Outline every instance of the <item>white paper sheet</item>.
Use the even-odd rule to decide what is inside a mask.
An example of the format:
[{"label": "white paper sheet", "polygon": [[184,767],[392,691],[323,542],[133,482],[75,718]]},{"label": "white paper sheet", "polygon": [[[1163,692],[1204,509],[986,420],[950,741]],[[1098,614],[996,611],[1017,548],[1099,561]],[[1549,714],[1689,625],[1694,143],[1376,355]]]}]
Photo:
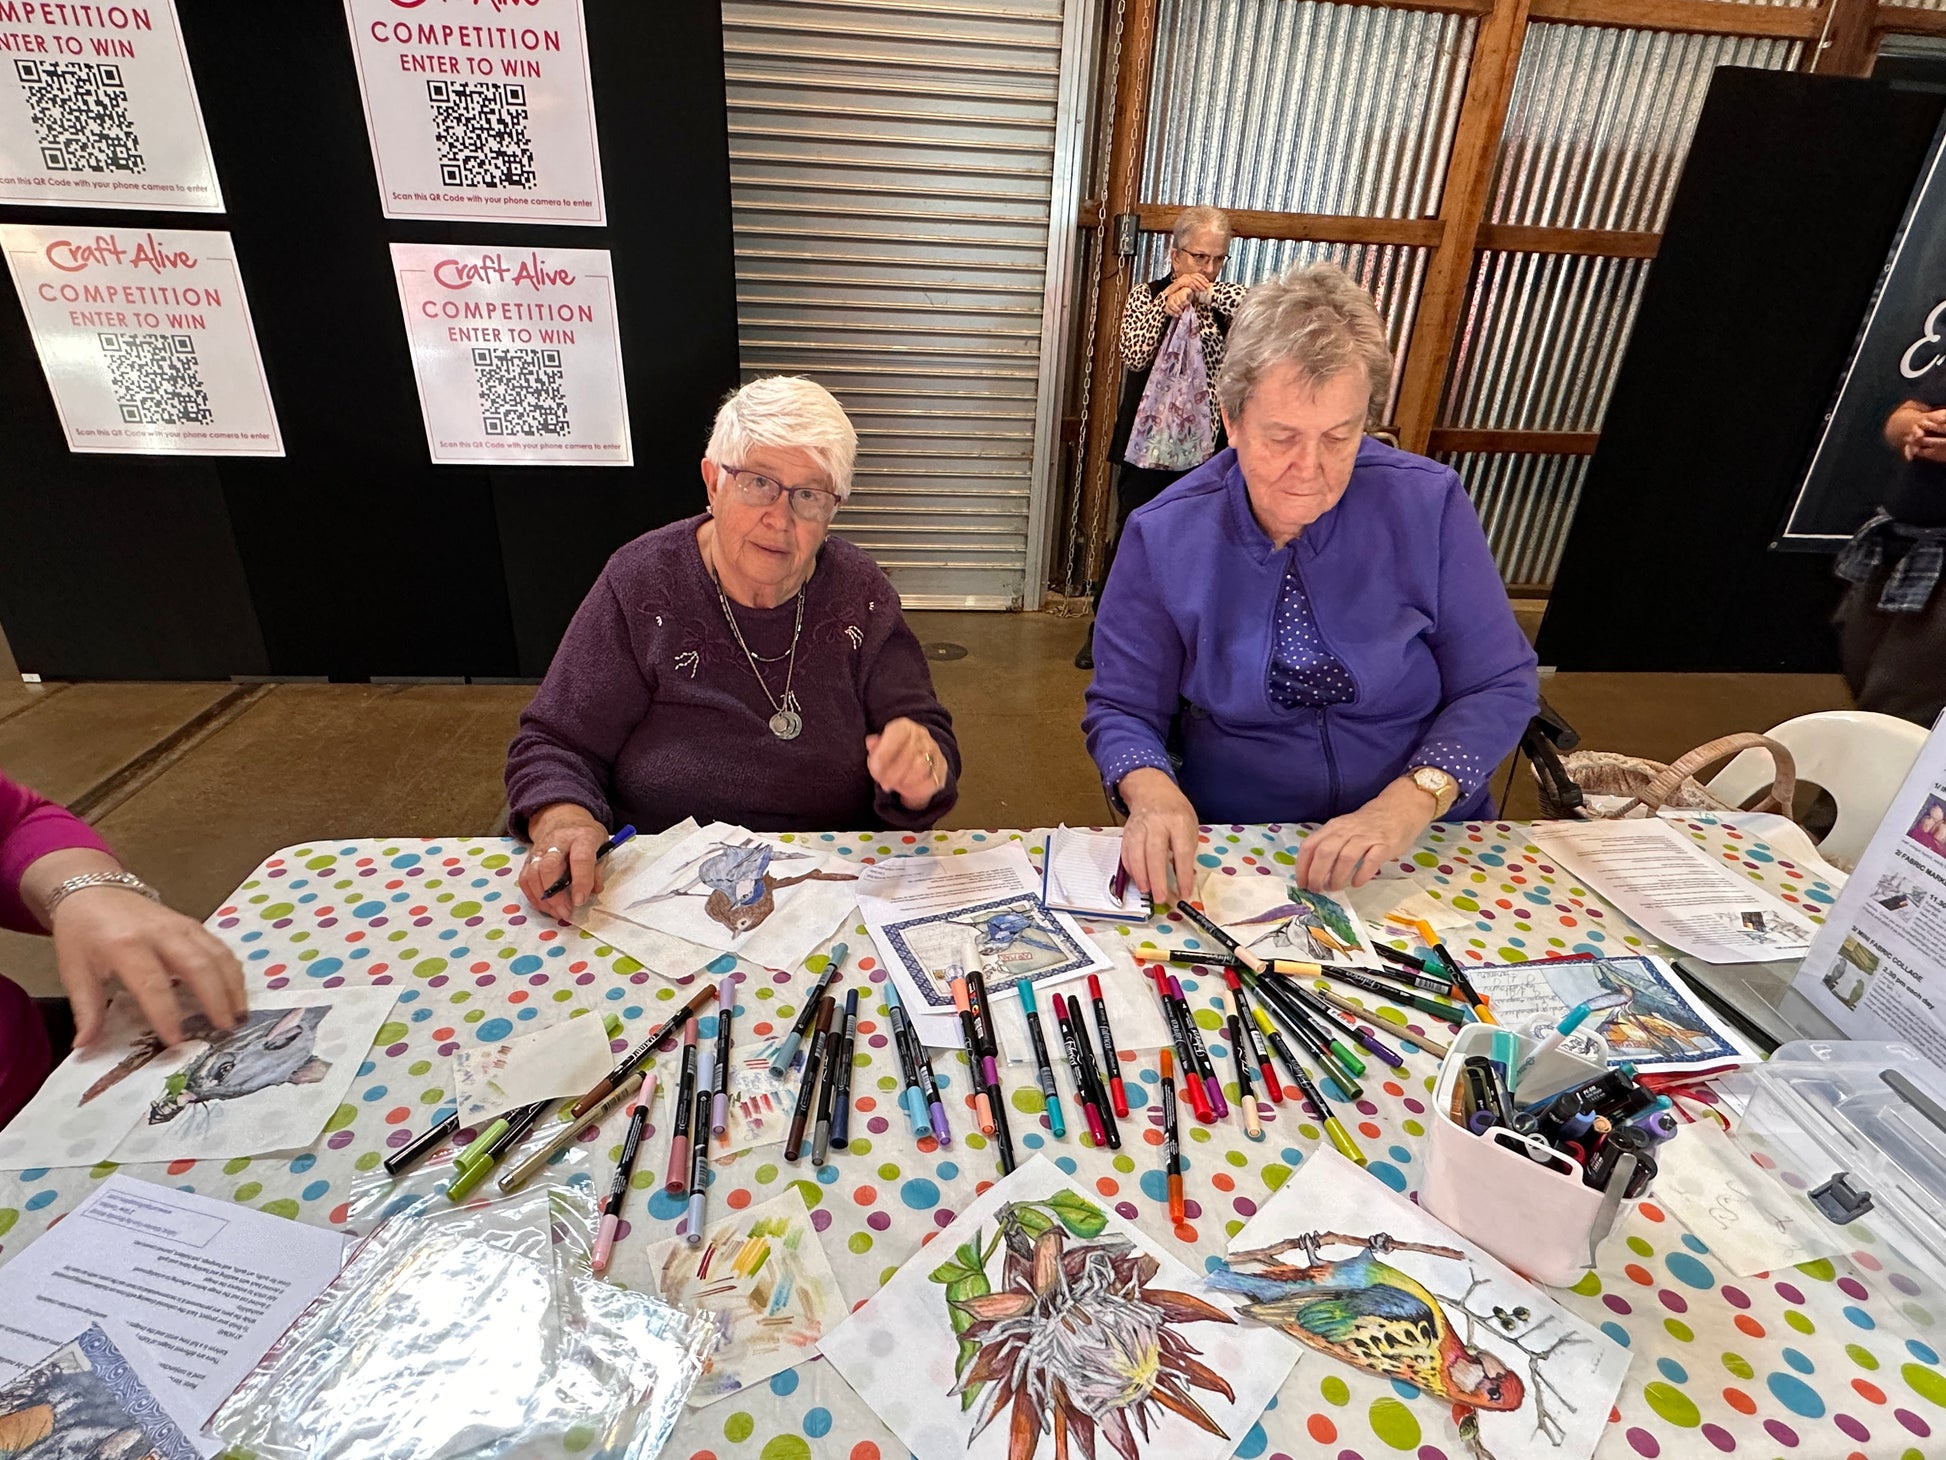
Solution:
[{"label": "white paper sheet", "polygon": [[735,826],[712,822],[647,864],[636,858],[610,870],[600,902],[604,913],[770,968],[792,969],[835,931],[857,900],[859,870],[816,849],[816,843],[753,833]]},{"label": "white paper sheet", "polygon": [[[894,858],[863,868],[857,887],[859,909],[890,977],[897,982],[916,1033],[931,1048],[958,1048],[961,1043],[958,1020],[951,1010],[937,1010],[923,988],[934,983],[929,972],[901,954],[889,931],[894,924],[1019,896],[1039,898],[1041,880],[1022,845],[1016,842],[961,856],[913,856]],[[1077,922],[1067,914],[1050,913],[1053,923],[1095,958],[1089,965],[1036,985],[1064,989],[1090,972],[1107,973],[1112,965]],[[998,1017],[998,1027],[1021,1026],[1011,1044],[1003,1040],[1002,1049],[1010,1062],[1029,1059],[1022,1020],[1016,1015]],[[1018,996],[996,983],[990,990],[996,1007],[1018,1008]],[[967,929],[968,958],[972,959],[973,929]]]},{"label": "white paper sheet", "polygon": [[1763,888],[1717,864],[1681,832],[1661,820],[1652,818],[1611,821],[1534,823],[1529,832],[1534,844],[1643,928],[1649,937],[1706,961],[1725,963],[1780,960],[1805,952],[1814,933],[1808,920]]},{"label": "white paper sheet", "polygon": [[127,1325],[169,1381],[186,1392],[196,1432],[304,1308],[339,1272],[347,1245],[346,1235],[119,1175],[108,1176],[73,1212],[0,1268],[0,1378],[10,1377],[105,1316]]},{"label": "white paper sheet", "polygon": [[[1004,1234],[1013,1232],[1030,1255],[1060,1242],[1062,1262],[1074,1264],[1066,1294],[1079,1294],[1079,1314],[1055,1291],[1020,1317],[1014,1350],[1029,1375],[1019,1388],[1050,1394],[1055,1376],[1071,1389],[1086,1386],[1100,1427],[1125,1427],[1141,1460],[1223,1460],[1232,1454],[1287,1377],[1298,1351],[1274,1331],[1230,1318],[1232,1304],[1178,1258],[1099,1205],[1093,1189],[1037,1155],[980,1196],[819,1345],[822,1354],[915,1455],[997,1460],[1009,1454],[1010,1405],[982,1412],[1000,1398],[997,1384],[986,1382],[969,1410],[955,1393],[958,1351],[948,1286],[959,1300],[972,1300],[984,1292],[1032,1299],[1032,1262],[1009,1256]],[[1201,1427],[1152,1398],[1153,1385],[1169,1381],[1209,1418],[1210,1428]],[[1190,1350],[1196,1370],[1179,1365],[1180,1349],[1135,1351],[1129,1336],[1165,1332]],[[1133,1257],[1153,1260],[1156,1272],[1138,1287],[1112,1266]],[[1066,1317],[1062,1341],[1042,1341],[1029,1357],[1023,1342],[1048,1333]],[[988,1328],[982,1335],[1006,1357],[1008,1336]],[[1117,1453],[1098,1427],[1096,1456]],[[978,1262],[971,1280],[961,1278],[963,1256]],[[1232,1393],[1208,1387],[1212,1376]]]},{"label": "white paper sheet", "polygon": [[[1230,1270],[1211,1273],[1211,1285],[1276,1310],[1259,1316],[1275,1332],[1302,1332],[1307,1306],[1290,1301],[1329,1287],[1347,1304],[1383,1286],[1368,1311],[1398,1313],[1402,1305],[1438,1328],[1440,1340],[1368,1345],[1367,1353],[1396,1353],[1399,1365],[1410,1362],[1418,1345],[1436,1349],[1448,1336],[1492,1361],[1458,1365],[1482,1380],[1474,1395],[1487,1392],[1481,1371],[1509,1373],[1516,1382],[1497,1381],[1500,1408],[1489,1399],[1475,1406],[1482,1446],[1494,1455],[1532,1460],[1587,1460],[1601,1440],[1630,1359],[1628,1352],[1552,1299],[1545,1290],[1523,1279],[1335,1151],[1319,1148],[1229,1242]],[[1285,1281],[1263,1271],[1270,1258],[1250,1262],[1241,1255],[1268,1250],[1287,1267],[1307,1268],[1305,1251],[1295,1240],[1310,1233],[1362,1239],[1372,1236],[1450,1250],[1455,1257],[1392,1248],[1379,1254],[1341,1241],[1321,1242],[1315,1252],[1326,1272]],[[1381,1373],[1328,1356],[1350,1384],[1354,1409],[1393,1393],[1392,1380],[1404,1373]],[[1451,1424],[1452,1396],[1437,1394],[1438,1404],[1417,1411],[1430,1426],[1438,1414]],[[1423,1373],[1456,1385],[1459,1376],[1436,1365]],[[1450,1431],[1442,1448],[1457,1455],[1463,1447]],[[1496,1308],[1512,1316],[1511,1330],[1496,1317]],[[1537,1423],[1543,1404],[1554,1426]]]},{"label": "white paper sheet", "polygon": [[480,1126],[516,1107],[582,1093],[604,1078],[616,1060],[600,1017],[580,1007],[548,1026],[533,1030],[498,1045],[464,1048],[453,1056],[453,1090],[462,1129]]},{"label": "white paper sheet", "polygon": [[1736,1277],[1776,1271],[1846,1251],[1856,1242],[1849,1230],[1818,1219],[1751,1160],[1746,1152],[1715,1123],[1701,1122],[1685,1127],[1657,1152],[1658,1168],[1653,1197],[1708,1246],[1712,1259]]},{"label": "white paper sheet", "polygon": [[686,1402],[697,1408],[728,1398],[814,1357],[818,1339],[842,1321],[848,1309],[799,1190],[794,1185],[775,1198],[708,1223],[703,1244],[692,1246],[680,1236],[651,1244],[627,1242],[618,1244],[607,1276],[624,1287],[649,1292],[713,1322],[720,1341]]},{"label": "white paper sheet", "polygon": [[1086,917],[1115,918],[1147,921],[1153,913],[1149,898],[1131,884],[1119,900],[1112,895],[1113,882],[1121,867],[1121,833],[1078,830],[1062,825],[1050,830],[1045,840],[1043,857],[1045,872],[1044,899],[1050,907]]},{"label": "white paper sheet", "polygon": [[341,988],[262,993],[236,1031],[216,1031],[196,1012],[185,1026],[195,1036],[170,1051],[154,1039],[133,1000],[125,996],[111,1006],[104,1035],[92,1050],[76,1052],[55,1071],[30,1105],[0,1135],[0,1170],[90,1164],[109,1157],[119,1162],[222,1159],[304,1147],[316,1139],[339,1104],[397,997],[394,990]]}]

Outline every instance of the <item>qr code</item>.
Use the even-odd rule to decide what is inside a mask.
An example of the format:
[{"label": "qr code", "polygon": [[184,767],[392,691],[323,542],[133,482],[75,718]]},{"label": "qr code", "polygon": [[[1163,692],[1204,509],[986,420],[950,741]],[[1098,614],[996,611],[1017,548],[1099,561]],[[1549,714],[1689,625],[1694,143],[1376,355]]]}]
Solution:
[{"label": "qr code", "polygon": [[142,173],[147,167],[127,109],[127,92],[119,67],[110,63],[41,61],[17,58],[14,64],[38,138],[44,166],[57,171]]},{"label": "qr code", "polygon": [[483,429],[488,436],[566,436],[571,430],[565,393],[561,353],[555,349],[473,349],[472,354],[483,415]]},{"label": "qr code", "polygon": [[512,83],[448,81],[428,80],[427,91],[433,117],[443,185],[450,187],[535,188],[537,183],[524,86]]},{"label": "qr code", "polygon": [[213,414],[205,385],[200,379],[193,337],[183,334],[135,333],[103,333],[98,336],[123,422],[134,425],[169,425],[213,422]]}]

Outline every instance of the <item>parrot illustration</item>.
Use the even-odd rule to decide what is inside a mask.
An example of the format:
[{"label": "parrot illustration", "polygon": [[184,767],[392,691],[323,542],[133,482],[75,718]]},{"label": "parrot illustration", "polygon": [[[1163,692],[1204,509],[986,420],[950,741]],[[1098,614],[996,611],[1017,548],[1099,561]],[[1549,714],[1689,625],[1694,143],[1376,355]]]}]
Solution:
[{"label": "parrot illustration", "polygon": [[[1462,1437],[1479,1453],[1477,1411],[1516,1411],[1526,1398],[1526,1383],[1495,1354],[1463,1342],[1434,1295],[1417,1280],[1382,1259],[1394,1244],[1384,1233],[1364,1239],[1343,1239],[1334,1234],[1307,1234],[1275,1248],[1235,1255],[1208,1274],[1210,1287],[1248,1299],[1240,1310],[1247,1316],[1279,1328],[1310,1347],[1382,1377],[1404,1381],[1451,1404]],[[1323,1262],[1316,1253],[1321,1241],[1364,1241],[1364,1250],[1349,1259]],[[1300,1266],[1274,1260],[1294,1247],[1302,1250],[1306,1261]],[[1252,1270],[1238,1270],[1235,1261],[1246,1261]],[[1443,1248],[1457,1259],[1464,1254]]]}]

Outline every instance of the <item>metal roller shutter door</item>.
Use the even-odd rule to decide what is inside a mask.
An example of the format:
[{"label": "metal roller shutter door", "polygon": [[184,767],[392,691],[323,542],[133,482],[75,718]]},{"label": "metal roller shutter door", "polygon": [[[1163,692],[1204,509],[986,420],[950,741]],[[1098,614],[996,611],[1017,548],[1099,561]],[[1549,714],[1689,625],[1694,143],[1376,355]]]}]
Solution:
[{"label": "metal roller shutter door", "polygon": [[[1044,575],[1046,499],[1058,378],[1042,347],[1059,335],[1042,324],[1065,304],[1065,290],[1049,288],[1051,239],[1059,278],[1073,228],[1050,229],[1057,193],[1072,220],[1072,185],[1056,186],[1073,150],[1060,137],[1065,18],[1062,0],[726,0],[723,5],[740,339],[744,374],[805,373],[834,390],[859,428],[860,454],[853,494],[835,529],[878,559],[911,607],[1008,607],[1037,604]],[[1070,111],[1080,88],[1067,77]]]}]

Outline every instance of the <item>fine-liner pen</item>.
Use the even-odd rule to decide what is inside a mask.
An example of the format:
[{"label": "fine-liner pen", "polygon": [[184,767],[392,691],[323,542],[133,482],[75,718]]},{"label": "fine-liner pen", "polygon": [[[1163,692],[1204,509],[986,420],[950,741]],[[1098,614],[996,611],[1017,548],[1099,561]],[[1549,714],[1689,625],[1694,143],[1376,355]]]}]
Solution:
[{"label": "fine-liner pen", "polygon": [[978,1126],[983,1135],[992,1136],[997,1128],[984,1083],[983,1055],[971,1008],[970,997],[965,978],[956,975],[948,981],[962,1028]]},{"label": "fine-liner pen", "polygon": [[1185,1200],[1181,1165],[1179,1124],[1175,1095],[1174,1066],[1171,1051],[1165,1048],[1160,1053],[1160,1094],[1164,1137],[1165,1177],[1171,1223],[1179,1225],[1186,1220]]},{"label": "fine-liner pen", "polygon": [[694,1129],[688,1175],[688,1203],[685,1221],[685,1239],[688,1246],[700,1245],[705,1221],[709,1144],[707,1129],[714,1098],[714,1051],[702,1053],[695,1094]]},{"label": "fine-liner pen", "polygon": [[1106,1132],[1093,1098],[1081,1060],[1074,1027],[1064,996],[1058,992],[1053,995],[1054,1014],[1068,1062],[1078,1104],[1081,1108],[1084,1121],[1097,1149],[1105,1149],[1107,1142]]},{"label": "fine-liner pen", "polygon": [[1318,998],[1316,991],[1296,980],[1285,984],[1286,991],[1295,995],[1317,1016],[1343,1030],[1384,1064],[1396,1070],[1406,1069],[1403,1059],[1394,1049],[1379,1040],[1349,1015]]},{"label": "fine-liner pen", "polygon": [[1128,1118],[1129,1110],[1125,1086],[1120,1073],[1120,1062],[1098,975],[1089,974],[1088,985],[1102,1047],[1101,1054],[1115,1115],[1120,1118]]},{"label": "fine-liner pen", "polygon": [[797,1099],[788,1129],[784,1152],[785,1161],[795,1163],[801,1155],[805,1128],[815,1106],[821,1062],[829,1035],[835,1002],[829,994],[824,994],[818,1002]]},{"label": "fine-liner pen", "polygon": [[1093,1054],[1080,1002],[1078,998],[1068,1000],[1067,1009],[1076,1039],[1076,1045],[1084,1075],[1089,1083],[1090,1095],[1101,1121],[1109,1150],[1119,1150],[1121,1146],[1118,1126],[1113,1116],[1109,1097]]},{"label": "fine-liner pen", "polygon": [[1252,975],[1246,982],[1276,1014],[1316,1063],[1320,1071],[1328,1072],[1348,1099],[1356,1100],[1362,1096],[1362,1085],[1336,1059],[1309,1019],[1302,1007],[1280,997],[1277,989]]},{"label": "fine-liner pen", "polygon": [[505,1195],[517,1190],[583,1131],[599,1124],[617,1105],[630,1098],[635,1090],[647,1080],[649,1092],[643,1099],[652,1107],[656,1076],[638,1070],[583,1118],[564,1113],[558,1130],[542,1145],[499,1179],[497,1187]]},{"label": "fine-liner pen", "polygon": [[584,1115],[622,1083],[628,1076],[644,1066],[664,1040],[695,1017],[705,1003],[716,995],[716,985],[706,985],[696,993],[661,1026],[632,1048],[619,1064],[571,1106],[571,1114],[577,1117]]},{"label": "fine-liner pen", "polygon": [[915,1029],[908,1023],[907,1033],[909,1046],[925,1100],[934,1137],[941,1149],[950,1148],[952,1141],[943,1098],[929,1052]]},{"label": "fine-liner pen", "polygon": [[837,943],[830,948],[826,970],[813,985],[793,1026],[773,1053],[770,1063],[770,1074],[779,1079],[791,1068],[803,1039],[811,1031],[821,1000],[837,976],[847,952],[846,944]]},{"label": "fine-liner pen", "polygon": [[633,1106],[611,1188],[604,1202],[591,1262],[593,1272],[599,1274],[605,1271],[612,1253],[621,1215],[648,1114],[648,1105],[653,1089],[652,1085]]},{"label": "fine-liner pen", "polygon": [[1367,1165],[1367,1158],[1350,1135],[1311,1079],[1299,1066],[1295,1070],[1299,1089],[1317,1112],[1331,1142],[1340,1153],[1361,1166]]},{"label": "fine-liner pen", "polygon": [[1057,1138],[1065,1137],[1065,1119],[1055,1078],[1044,1037],[1043,1028],[1031,981],[1023,980],[1016,986],[1027,1027],[1030,1046],[1036,1066],[1037,1083],[1042,1091],[1052,1133]]},{"label": "fine-liner pen", "polygon": [[1015,1168],[1015,1154],[1013,1150],[1004,1094],[999,1079],[997,1030],[992,1019],[992,1009],[982,970],[974,967],[966,976],[968,995],[974,1014],[976,1035],[982,1042],[980,1068],[986,1087],[988,1104],[994,1123],[993,1134],[1002,1175],[1010,1174]]},{"label": "fine-liner pen", "polygon": [[[594,854],[597,862],[637,834],[634,825],[625,825],[599,846]],[[543,890],[542,900],[554,897],[571,885],[573,874],[570,867],[557,880]]]},{"label": "fine-liner pen", "polygon": [[1199,1029],[1190,1011],[1179,978],[1171,974],[1168,981],[1171,998],[1176,1002],[1189,1053],[1195,1064],[1191,1077],[1200,1077],[1208,1098],[1208,1104],[1216,1119],[1226,1119],[1230,1112]]},{"label": "fine-liner pen", "polygon": [[1271,1022],[1264,1008],[1258,1005],[1251,1011],[1255,1022],[1284,1066],[1290,1078],[1290,1094],[1295,1101],[1300,1093],[1297,1079],[1300,1069],[1291,1049]]},{"label": "fine-liner pen", "polygon": [[894,1049],[900,1064],[903,1087],[901,1102],[911,1121],[915,1137],[923,1137],[930,1132],[928,1103],[919,1071],[910,1023],[895,982],[888,977],[885,984],[884,993]]},{"label": "fine-liner pen", "polygon": [[[1237,1012],[1232,1007],[1225,1016],[1238,1083],[1238,1101],[1247,1139],[1260,1142],[1264,1136],[1257,1102],[1249,1075],[1249,1046]],[[1219,1008],[1223,1007],[1225,1001],[1218,995]]]},{"label": "fine-liner pen", "polygon": [[1416,1047],[1443,1058],[1450,1050],[1450,1045],[1440,1039],[1416,1031],[1399,1019],[1380,1010],[1354,1003],[1325,987],[1321,981],[1312,986],[1314,993],[1328,1004],[1376,1027],[1381,1027],[1398,1037],[1411,1040]]},{"label": "fine-liner pen", "polygon": [[407,1145],[385,1158],[383,1168],[388,1176],[395,1176],[424,1157],[459,1129],[459,1109],[456,1105],[450,1112]]},{"label": "fine-liner pen", "polygon": [[852,988],[847,991],[845,1011],[845,1030],[836,1061],[830,1139],[831,1148],[844,1149],[849,1145],[849,1125],[851,1106],[852,1067],[858,1028],[858,989]]},{"label": "fine-liner pen", "polygon": [[1199,1120],[1208,1123],[1215,1119],[1214,1113],[1197,1073],[1182,1024],[1181,1012],[1170,995],[1167,976],[1162,968],[1154,966],[1151,970],[1153,984],[1162,1010],[1181,1074],[1181,1089],[1193,1112]]},{"label": "fine-liner pen", "polygon": [[735,974],[727,974],[719,981],[717,996],[717,1041],[715,1053],[715,1079],[712,1093],[710,1130],[713,1135],[722,1136],[727,1130],[728,1096],[731,1079],[732,1029],[735,1001]]},{"label": "fine-liner pen", "polygon": [[686,1194],[688,1182],[693,1111],[698,1069],[697,1023],[691,1019],[684,1027],[681,1060],[672,1121],[672,1142],[664,1189],[670,1195]]},{"label": "fine-liner pen", "polygon": [[1307,963],[1287,960],[1271,960],[1270,967],[1273,972],[1294,977],[1316,978],[1321,976],[1388,1000],[1414,1008],[1456,1025],[1467,1022],[1471,1016],[1466,1007],[1440,995],[1450,990],[1450,984],[1441,981],[1440,993],[1427,992],[1422,989],[1395,987],[1391,974],[1373,974],[1336,965]]},{"label": "fine-liner pen", "polygon": [[1327,1069],[1335,1065],[1342,1075],[1341,1086],[1348,1090],[1352,1087],[1343,1081],[1356,1082],[1365,1072],[1365,1064],[1337,1035],[1337,1030],[1313,1012],[1313,1006],[1291,995],[1292,982],[1272,976],[1251,974],[1245,980],[1307,1046],[1314,1046],[1325,1057]]},{"label": "fine-liner pen", "polygon": [[1262,1077],[1269,1101],[1276,1103],[1285,1098],[1272,1065],[1270,1055],[1252,1015],[1252,1008],[1235,966],[1225,966],[1224,972],[1231,999],[1236,1009],[1242,1030],[1249,1043],[1249,1051]]}]

